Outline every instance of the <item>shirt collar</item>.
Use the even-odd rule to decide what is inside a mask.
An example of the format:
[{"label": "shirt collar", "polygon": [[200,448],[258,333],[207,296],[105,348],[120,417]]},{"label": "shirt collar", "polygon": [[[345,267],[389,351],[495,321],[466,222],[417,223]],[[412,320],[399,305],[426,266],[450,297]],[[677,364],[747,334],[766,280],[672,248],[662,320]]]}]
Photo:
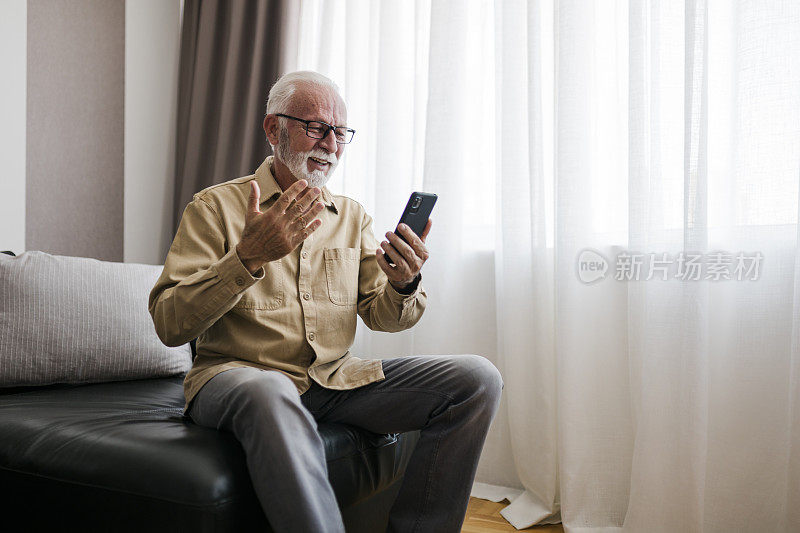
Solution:
[{"label": "shirt collar", "polygon": [[[280,195],[282,191],[270,170],[274,156],[270,155],[262,163],[258,168],[255,173],[260,189],[261,193],[259,204],[263,203],[274,196]],[[327,188],[323,186],[321,191],[322,203],[333,211],[338,214],[338,209],[334,202],[332,193]]]}]

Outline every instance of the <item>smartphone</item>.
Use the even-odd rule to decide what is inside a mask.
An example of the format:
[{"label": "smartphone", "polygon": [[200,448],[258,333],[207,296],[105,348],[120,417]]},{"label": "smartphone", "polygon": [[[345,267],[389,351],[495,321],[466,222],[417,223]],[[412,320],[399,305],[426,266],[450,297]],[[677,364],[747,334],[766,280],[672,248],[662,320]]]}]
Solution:
[{"label": "smartphone", "polygon": [[[410,197],[398,223],[398,228],[400,224],[406,224],[416,234],[420,237],[424,230],[437,199],[437,195],[432,193],[418,192],[413,192]],[[408,242],[396,228],[394,233],[405,242]],[[395,266],[387,254],[386,258],[389,264]]]}]

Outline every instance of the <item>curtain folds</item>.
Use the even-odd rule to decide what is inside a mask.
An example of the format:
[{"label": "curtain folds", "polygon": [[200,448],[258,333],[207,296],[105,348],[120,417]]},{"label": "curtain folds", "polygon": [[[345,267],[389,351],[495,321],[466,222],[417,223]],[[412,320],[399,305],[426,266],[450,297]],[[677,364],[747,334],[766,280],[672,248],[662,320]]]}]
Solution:
[{"label": "curtain folds", "polygon": [[[553,5],[519,1],[495,4],[496,116],[494,132],[496,161],[494,176],[497,194],[495,259],[494,263],[498,362],[504,377],[510,429],[509,437],[518,477],[525,492],[501,512],[514,525],[560,522],[560,500],[558,471],[557,414],[556,348],[553,228],[553,98]],[[481,490],[475,490],[475,496],[485,496]]]},{"label": "curtain folds", "polygon": [[221,0],[184,0],[179,71],[176,162],[173,231],[177,229],[183,210],[193,194],[206,187],[253,172],[270,151],[261,125],[265,111],[268,90],[287,67],[287,62],[296,52],[298,14],[295,3],[288,0],[244,0],[233,2]]}]

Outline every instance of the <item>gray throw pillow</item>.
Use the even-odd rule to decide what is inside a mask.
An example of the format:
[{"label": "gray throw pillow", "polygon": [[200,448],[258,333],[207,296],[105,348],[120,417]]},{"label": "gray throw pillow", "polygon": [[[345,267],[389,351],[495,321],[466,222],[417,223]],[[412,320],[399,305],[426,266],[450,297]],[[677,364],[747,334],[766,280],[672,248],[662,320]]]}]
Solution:
[{"label": "gray throw pillow", "polygon": [[148,296],[162,270],[162,266],[99,261],[94,259],[52,255],[30,250],[16,257],[0,254],[0,387],[6,387],[68,383],[73,384],[170,376],[186,372],[191,366],[191,350],[188,344],[173,348],[163,345],[156,334],[148,309]]}]

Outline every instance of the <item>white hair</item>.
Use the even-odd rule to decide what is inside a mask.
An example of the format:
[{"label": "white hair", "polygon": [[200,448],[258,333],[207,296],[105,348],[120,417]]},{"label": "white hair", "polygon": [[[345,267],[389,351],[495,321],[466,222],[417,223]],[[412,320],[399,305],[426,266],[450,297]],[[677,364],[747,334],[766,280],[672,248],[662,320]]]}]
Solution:
[{"label": "white hair", "polygon": [[284,113],[288,110],[291,97],[294,93],[298,85],[307,84],[332,91],[339,96],[339,87],[331,80],[325,76],[313,71],[294,71],[286,74],[279,78],[271,88],[268,97],[266,110],[267,114]]}]

